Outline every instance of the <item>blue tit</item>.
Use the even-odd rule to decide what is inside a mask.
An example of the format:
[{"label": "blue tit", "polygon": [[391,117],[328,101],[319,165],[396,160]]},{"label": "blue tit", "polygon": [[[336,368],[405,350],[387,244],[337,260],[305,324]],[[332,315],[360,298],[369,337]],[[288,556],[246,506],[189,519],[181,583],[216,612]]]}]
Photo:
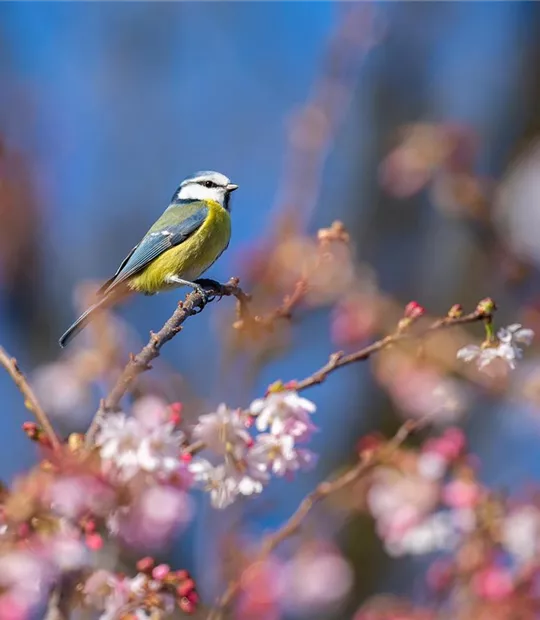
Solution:
[{"label": "blue tit", "polygon": [[231,237],[230,194],[239,187],[221,173],[210,171],[197,173],[185,179],[176,191],[167,209],[122,262],[114,275],[99,289],[97,302],[84,312],[60,338],[59,343],[63,347],[89,323],[96,311],[113,306],[134,291],[148,295],[186,285],[205,294],[200,286],[194,281],[216,261],[228,246]]}]

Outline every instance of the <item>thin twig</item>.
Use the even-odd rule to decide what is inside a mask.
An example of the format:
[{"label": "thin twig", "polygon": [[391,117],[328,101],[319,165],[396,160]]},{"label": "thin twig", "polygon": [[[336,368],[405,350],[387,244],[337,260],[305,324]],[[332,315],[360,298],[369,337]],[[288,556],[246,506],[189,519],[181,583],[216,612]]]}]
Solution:
[{"label": "thin twig", "polygon": [[[253,558],[252,563],[264,561],[282,542],[297,532],[315,505],[328,496],[341,490],[361,478],[388,457],[403,444],[409,435],[423,424],[423,420],[405,422],[394,436],[380,453],[376,453],[361,460],[353,467],[349,469],[335,479],[323,481],[310,493],[302,500],[298,508],[286,522],[276,531],[264,538],[258,554]],[[208,620],[220,618],[222,613],[233,601],[240,587],[240,579],[234,579],[229,584],[226,590],[217,602],[217,609],[210,613]]]},{"label": "thin twig", "polygon": [[54,450],[60,449],[60,443],[47,415],[40,405],[38,400],[24,375],[18,366],[16,359],[10,356],[4,348],[0,346],[0,365],[5,368],[24,397],[26,408],[32,412],[38,423],[47,435]]},{"label": "thin twig", "polygon": [[[199,313],[205,307],[207,302],[199,292],[195,291],[186,296],[185,300],[179,303],[174,313],[159,331],[155,333],[151,333],[149,341],[137,355],[131,355],[130,360],[120,375],[107,397],[103,399],[86,435],[86,446],[90,447],[94,442],[97,431],[102,420],[107,413],[118,410],[120,402],[137,377],[142,373],[151,368],[150,362],[159,356],[162,346],[181,331],[183,323],[190,317]],[[203,283],[209,295],[208,302],[217,297],[230,296],[236,297],[240,311],[245,315],[248,311],[249,296],[239,287],[239,279],[231,278],[227,283],[221,284],[207,280]]]},{"label": "thin twig", "polygon": [[491,315],[480,309],[477,309],[473,312],[458,318],[448,317],[440,318],[423,330],[411,331],[397,331],[369,345],[358,351],[346,355],[340,352],[333,353],[326,364],[307,378],[297,382],[292,382],[295,390],[300,391],[321,383],[333,372],[338,369],[353,363],[366,360],[373,354],[382,350],[393,344],[407,339],[424,337],[434,332],[459,325],[490,320]]}]

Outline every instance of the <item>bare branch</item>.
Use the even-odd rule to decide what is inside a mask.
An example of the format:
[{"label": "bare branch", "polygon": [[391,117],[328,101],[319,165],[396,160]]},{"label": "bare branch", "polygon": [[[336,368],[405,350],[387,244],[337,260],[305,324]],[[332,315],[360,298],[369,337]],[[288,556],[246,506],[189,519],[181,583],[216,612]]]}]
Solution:
[{"label": "bare branch", "polygon": [[19,368],[16,359],[10,356],[3,347],[0,347],[0,364],[5,368],[24,397],[26,407],[35,417],[38,423],[47,435],[54,450],[60,449],[60,443],[47,415],[40,405],[37,399],[25,376]]}]

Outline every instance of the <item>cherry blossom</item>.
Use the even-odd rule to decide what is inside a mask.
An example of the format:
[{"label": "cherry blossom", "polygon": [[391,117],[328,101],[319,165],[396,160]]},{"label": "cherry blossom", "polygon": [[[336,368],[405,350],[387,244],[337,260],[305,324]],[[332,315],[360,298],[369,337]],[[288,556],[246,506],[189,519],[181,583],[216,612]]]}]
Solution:
[{"label": "cherry blossom", "polygon": [[256,470],[263,471],[269,470],[278,476],[283,476],[288,472],[293,472],[301,468],[306,468],[315,464],[316,457],[313,453],[305,449],[296,449],[294,439],[291,435],[284,435],[276,436],[272,434],[259,434],[256,439],[256,443],[250,451],[247,458],[248,462],[252,464]]},{"label": "cherry blossom", "polygon": [[245,423],[239,410],[231,410],[225,404],[221,404],[215,412],[199,416],[197,425],[193,428],[193,438],[202,441],[207,448],[220,455],[231,454],[238,459],[242,457],[245,452],[246,448],[251,442],[251,438],[246,429]]},{"label": "cherry blossom", "polygon": [[522,359],[523,351],[519,344],[530,345],[534,336],[533,330],[527,328],[523,328],[520,324],[512,324],[505,328],[501,328],[497,334],[497,340],[492,343],[488,341],[481,346],[473,345],[468,345],[460,349],[457,353],[457,358],[467,362],[475,361],[480,370],[484,369],[493,362],[498,359],[503,360],[511,370],[515,369],[517,360]]},{"label": "cherry blossom", "polygon": [[283,433],[307,439],[310,432],[314,429],[309,416],[317,410],[314,403],[300,396],[293,390],[284,390],[271,393],[264,398],[255,400],[250,404],[249,412],[256,417],[256,429],[261,432],[270,429],[270,434],[277,435]]}]

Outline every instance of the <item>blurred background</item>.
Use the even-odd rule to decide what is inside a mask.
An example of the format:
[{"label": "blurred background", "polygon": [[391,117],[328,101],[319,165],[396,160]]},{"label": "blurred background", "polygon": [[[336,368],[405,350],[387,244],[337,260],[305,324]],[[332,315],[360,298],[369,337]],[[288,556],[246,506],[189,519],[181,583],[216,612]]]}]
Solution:
[{"label": "blurred background", "polygon": [[[537,3],[202,3],[2,3],[0,16],[0,341],[30,374],[61,432],[84,430],[108,384],[103,379],[82,388],[81,377],[69,374],[70,359],[83,354],[91,336],[87,335],[63,354],[56,340],[80,310],[86,292],[108,276],[163,210],[182,178],[199,169],[219,169],[241,187],[232,200],[233,238],[230,248],[207,275],[220,280],[239,275],[247,290],[258,290],[253,258],[263,256],[287,226],[309,234],[339,218],[347,226],[358,263],[359,299],[331,311],[326,303],[308,305],[269,351],[246,347],[230,334],[232,300],[212,305],[168,345],[142,387],[167,399],[187,401],[193,417],[222,402],[244,407],[274,379],[304,378],[325,362],[331,351],[368,341],[374,321],[365,310],[372,295],[382,295],[402,305],[415,298],[436,316],[458,302],[470,311],[487,294],[497,300],[501,324],[521,322],[540,328],[539,266],[540,258],[540,8]],[[358,436],[376,429],[391,433],[404,417],[424,412],[412,393],[390,384],[379,367],[366,364],[348,368],[308,394],[318,405],[314,449],[321,457],[314,472],[274,483],[262,498],[216,516],[202,497],[196,522],[177,541],[170,560],[193,568],[204,596],[211,596],[227,549],[221,534],[232,527],[245,545],[281,524],[315,483],[352,460]],[[483,459],[481,476],[491,484],[507,488],[539,479],[538,359],[532,351],[502,398],[460,377],[452,420],[464,426],[474,451]],[[351,587],[340,608],[321,616],[349,618],[365,597],[380,590],[422,596],[422,568],[410,560],[389,560],[376,540],[369,521],[359,516],[340,527],[333,543],[346,559]],[[113,334],[123,334],[122,360],[170,317],[179,297],[173,293],[134,300],[114,313]],[[0,444],[0,472],[7,481],[36,457],[19,427],[26,415],[21,398],[7,376],[1,375],[0,392],[4,406]],[[327,537],[342,524],[333,512],[319,513],[310,524]],[[343,317],[352,307],[359,317],[353,327]]]}]

